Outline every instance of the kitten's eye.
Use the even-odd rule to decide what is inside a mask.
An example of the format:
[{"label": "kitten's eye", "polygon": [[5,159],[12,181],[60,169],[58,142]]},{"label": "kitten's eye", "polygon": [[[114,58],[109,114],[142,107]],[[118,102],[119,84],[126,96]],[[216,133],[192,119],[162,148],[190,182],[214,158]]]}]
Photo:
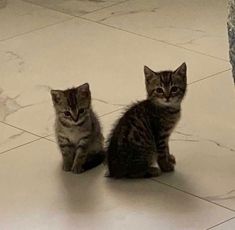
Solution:
[{"label": "kitten's eye", "polygon": [[72,114],[68,111],[65,111],[64,114],[66,117],[70,117],[71,115]]},{"label": "kitten's eye", "polygon": [[78,113],[81,114],[83,114],[85,111],[86,110],[82,108],[80,109],[79,109]]},{"label": "kitten's eye", "polygon": [[162,88],[156,88],[156,92],[159,94],[163,94],[164,92]]},{"label": "kitten's eye", "polygon": [[171,88],[171,92],[174,93],[176,93],[178,91],[178,87],[174,86]]}]

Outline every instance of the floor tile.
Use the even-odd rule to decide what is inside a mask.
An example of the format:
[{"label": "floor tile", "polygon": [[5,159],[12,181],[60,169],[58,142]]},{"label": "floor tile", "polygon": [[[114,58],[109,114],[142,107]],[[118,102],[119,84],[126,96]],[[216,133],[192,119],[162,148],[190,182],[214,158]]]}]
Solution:
[{"label": "floor tile", "polygon": [[0,124],[0,131],[1,135],[0,144],[0,154],[3,152],[21,145],[32,141],[38,139],[38,137],[30,134],[26,132],[20,130],[9,126],[5,124],[1,123]]},{"label": "floor tile", "polygon": [[231,71],[221,74],[217,75],[217,77],[207,80],[203,82],[199,82],[188,87],[188,91],[184,102],[182,106],[182,117],[181,121],[178,126],[178,130],[189,135],[203,137],[209,140],[210,139],[214,140],[219,145],[225,146],[235,149],[235,105],[234,88],[232,76]]},{"label": "floor tile", "polygon": [[[234,87],[232,82],[231,73],[229,72],[208,80],[189,86],[187,95],[183,106],[183,115],[181,121],[174,132],[171,138],[171,150],[176,156],[178,162],[176,168],[176,172],[172,174],[166,174],[158,179],[163,182],[188,192],[235,210],[234,187],[235,189],[234,176],[235,148],[234,144],[235,136],[235,127],[234,122],[235,114]],[[104,126],[104,134],[107,136],[111,128],[120,116],[122,112],[121,110],[102,118]]]},{"label": "floor tile", "polygon": [[7,0],[3,8],[0,8],[0,40],[2,40],[16,36],[22,34],[50,25],[67,20],[72,17],[61,13],[46,9],[42,8],[38,6],[27,3],[20,0]]},{"label": "floor tile", "polygon": [[29,2],[58,11],[71,15],[78,16],[83,15],[87,13],[101,9],[124,1],[125,0],[26,0],[24,1]]},{"label": "floor tile", "polygon": [[228,43],[226,21],[227,23],[227,5],[225,1],[215,0],[204,1],[204,0],[195,1],[179,0],[174,1],[168,0],[163,1],[159,0],[149,0],[147,5],[145,1],[139,0],[131,0],[121,4],[86,15],[85,17],[98,22],[113,26],[162,41],[200,52],[220,58],[228,60]]},{"label": "floor tile", "polygon": [[234,213],[225,209],[155,182],[151,180],[113,180],[103,177],[104,171],[102,166],[81,175],[74,175],[62,172],[60,163],[61,159],[55,144],[45,140],[41,140],[31,144],[11,151],[7,154],[0,156],[0,180],[1,185],[0,196],[1,204],[0,208],[1,212],[1,228],[6,229],[86,229],[144,229],[156,229],[156,226],[161,229],[205,229],[218,223],[230,218]]},{"label": "floor tile", "polygon": [[[54,127],[54,122],[55,118],[54,109],[52,103],[48,101],[40,103],[24,108],[21,109],[15,113],[10,113],[4,121],[10,124],[26,130],[41,136],[45,136],[50,134],[53,133]],[[104,104],[105,103],[95,101],[93,104],[94,110],[97,114],[102,115],[112,111],[116,108],[115,106]]]},{"label": "floor tile", "polygon": [[209,141],[197,139],[179,140],[176,141],[172,140],[170,146],[171,151],[176,157],[177,163],[175,173],[164,174],[156,180],[158,180],[176,187],[180,189],[229,208],[235,210],[235,195],[234,191],[235,186],[234,177],[235,172],[234,167],[235,155],[235,151],[230,150]]},{"label": "floor tile", "polygon": [[213,230],[230,230],[235,229],[235,219],[234,219],[232,220],[231,220],[218,226],[214,228],[211,229]]},{"label": "floor tile", "polygon": [[[1,87],[7,97],[14,97],[19,94],[23,94],[24,104],[34,104],[48,99],[48,89],[53,88],[65,88],[80,84],[85,82],[89,82],[91,86],[93,97],[99,99],[103,100],[113,105],[126,104],[145,97],[145,92],[143,70],[143,65],[145,64],[156,70],[176,68],[184,61],[188,63],[189,82],[201,79],[205,77],[230,68],[229,63],[201,55],[153,41],[124,32],[115,30],[108,27],[81,20],[74,19],[74,20],[57,25],[16,38],[5,42],[0,45],[0,59],[2,64],[0,68],[2,75],[0,81]],[[206,63],[207,68],[198,68]]]}]

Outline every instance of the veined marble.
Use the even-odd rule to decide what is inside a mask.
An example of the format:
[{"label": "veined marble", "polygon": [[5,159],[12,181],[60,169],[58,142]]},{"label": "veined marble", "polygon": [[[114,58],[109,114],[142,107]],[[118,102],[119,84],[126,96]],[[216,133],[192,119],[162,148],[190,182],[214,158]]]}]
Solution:
[{"label": "veined marble", "polygon": [[108,7],[125,1],[127,0],[24,0],[24,1],[39,5],[43,7],[53,9],[57,11],[65,13],[69,15],[78,16],[86,14],[90,12],[96,11],[100,9]]},{"label": "veined marble", "polygon": [[43,8],[39,6],[24,2],[20,0],[4,0],[4,3],[0,9],[0,41],[20,35],[57,23],[62,22],[71,18],[69,15],[62,14],[62,13]]},{"label": "veined marble", "polygon": [[21,145],[28,143],[37,139],[39,139],[39,137],[13,127],[7,125],[0,122],[0,132],[1,136],[0,141],[0,154],[1,154],[11,149],[13,149]]},{"label": "veined marble", "polygon": [[1,184],[0,197],[1,227],[5,229],[20,229],[26,226],[29,229],[35,228],[46,229],[50,224],[50,229],[69,229],[111,229],[115,230],[120,229],[156,229],[156,226],[164,226],[164,229],[174,230],[183,229],[192,229],[190,230],[206,229],[216,224],[232,217],[235,213],[192,196],[163,185],[152,180],[111,180],[104,177],[104,171],[102,166],[81,175],[74,175],[67,173],[61,171],[61,160],[55,143],[49,142],[45,140],[41,140],[11,151],[11,153],[0,156],[0,178]]},{"label": "veined marble", "polygon": [[216,57],[221,59],[228,60],[228,43],[226,21],[227,23],[227,5],[226,1],[202,0],[193,1],[181,0],[148,0],[146,5],[146,1],[138,0],[130,0],[116,6],[110,7],[84,16],[89,19],[125,30],[155,39],[161,41],[199,52]]},{"label": "veined marble", "polygon": [[[7,229],[47,229],[90,229],[104,230],[135,229],[193,230],[204,229],[226,230],[234,229],[235,202],[235,185],[234,181],[235,169],[235,111],[234,88],[230,64],[227,60],[226,2],[221,0],[196,1],[178,0],[173,1],[167,0],[130,0],[122,2],[118,0],[26,0],[8,0],[6,5],[0,8],[0,201],[0,228]],[[146,97],[144,82],[143,66],[147,65],[154,70],[174,69],[186,61],[188,68],[188,91],[182,107],[182,118],[170,140],[170,148],[177,160],[176,171],[151,180],[110,180],[104,177],[105,171],[102,166],[80,175],[61,172],[61,157],[53,135],[54,113],[50,95],[50,89],[63,89],[89,82],[92,93],[94,109],[100,117],[105,137],[109,134],[111,128],[122,113],[126,105]]]}]

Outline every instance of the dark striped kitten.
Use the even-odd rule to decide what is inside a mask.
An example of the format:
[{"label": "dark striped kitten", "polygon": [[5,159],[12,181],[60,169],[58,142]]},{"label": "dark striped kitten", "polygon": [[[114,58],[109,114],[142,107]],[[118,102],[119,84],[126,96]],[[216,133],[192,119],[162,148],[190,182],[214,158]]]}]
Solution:
[{"label": "dark striped kitten", "polygon": [[145,66],[144,69],[147,94],[147,100],[139,102],[131,106],[124,114],[117,123],[111,133],[108,141],[107,154],[107,160],[109,171],[109,176],[117,178],[126,177],[132,178],[151,177],[157,176],[160,174],[160,170],[154,166],[157,162],[162,172],[169,172],[174,170],[175,159],[173,155],[170,154],[168,145],[169,137],[180,118],[181,103],[185,95],[187,82],[186,71],[186,65],[184,62],[179,68],[174,71],[169,71],[155,72]]},{"label": "dark striped kitten", "polygon": [[78,87],[65,90],[51,90],[52,98],[56,114],[56,119],[55,128],[57,140],[60,149],[63,157],[63,169],[66,171],[71,171],[74,173],[81,173],[102,163],[105,157],[103,146],[103,136],[101,132],[100,124],[91,106],[91,95],[88,83],[86,83]]}]

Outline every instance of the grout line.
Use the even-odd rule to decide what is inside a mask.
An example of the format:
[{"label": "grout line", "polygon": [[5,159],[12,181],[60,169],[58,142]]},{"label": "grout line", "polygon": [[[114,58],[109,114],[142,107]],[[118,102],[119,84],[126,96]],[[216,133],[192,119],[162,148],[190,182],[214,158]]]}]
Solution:
[{"label": "grout line", "polygon": [[104,9],[110,8],[114,6],[116,6],[123,3],[130,1],[132,0],[124,0],[119,2],[118,2],[108,6],[98,9],[91,11],[82,15],[80,16],[82,16],[93,13],[100,11]]},{"label": "grout line", "polygon": [[178,188],[174,186],[161,181],[157,179],[152,179],[154,178],[150,179],[159,183],[167,186],[173,188],[171,189],[175,189],[191,196],[193,196],[199,199],[215,205],[228,210],[233,212],[234,214],[235,212],[235,210],[219,204],[209,200],[201,197],[190,192],[188,192],[182,189]]},{"label": "grout line", "polygon": [[194,81],[188,84],[189,85],[193,85],[198,83],[199,82],[212,78],[216,77],[216,76],[229,71],[232,69],[230,68],[216,73],[214,74],[209,75],[205,77]]},{"label": "grout line", "polygon": [[102,115],[98,116],[99,118],[104,117],[111,114],[116,112],[119,111],[123,110],[123,106],[122,108],[117,109],[106,113]]},{"label": "grout line", "polygon": [[[32,1],[22,0],[30,4],[38,6],[42,8],[47,9],[61,13],[74,17],[79,17],[79,15],[77,15],[71,14],[62,10],[53,8],[53,7],[42,5],[40,3],[30,2]],[[128,1],[131,1],[129,0],[125,0],[115,3],[112,4],[108,6],[104,6],[104,7],[93,10],[85,13],[81,13],[80,16],[82,16],[96,12],[104,9],[118,5],[124,3]]]},{"label": "grout line", "polygon": [[108,27],[124,32],[135,35],[141,37],[146,38],[150,40],[156,41],[161,43],[166,44],[170,46],[176,47],[180,49],[182,49],[195,53],[215,59],[229,63],[229,61],[225,59],[217,57],[212,55],[206,54],[206,53],[194,50],[180,46],[173,43],[168,42],[161,40],[156,39],[146,35],[141,34],[124,29],[111,25],[103,23],[90,19],[86,18],[82,16],[75,16],[75,17],[83,19],[87,21],[91,22]]},{"label": "grout line", "polygon": [[40,27],[36,28],[32,30],[21,33],[18,34],[4,39],[1,39],[0,42],[4,42],[10,40],[24,35],[29,34],[33,32],[42,30],[49,27],[56,25],[61,24],[63,23],[71,20],[75,18],[74,17],[70,17],[72,18],[66,19],[55,23],[49,24],[51,25],[47,25]]},{"label": "grout line", "polygon": [[51,135],[46,135],[48,136],[42,136],[44,137],[37,136],[39,137],[33,140],[22,144],[6,150],[1,152],[0,153],[0,157],[3,153],[4,154],[10,151],[18,148],[32,143],[43,139],[44,140],[51,141],[49,142],[55,143],[54,141],[47,138],[47,137]]},{"label": "grout line", "polygon": [[231,218],[226,220],[215,225],[211,227],[206,229],[207,230],[214,229],[214,228],[219,226],[234,219],[235,219],[235,217],[233,217]]},{"label": "grout line", "polygon": [[[124,32],[135,35],[141,37],[149,39],[155,41],[175,47],[189,51],[193,53],[195,53],[215,59],[226,62],[228,63],[229,61],[225,59],[221,58],[198,51],[187,48],[177,45],[173,43],[168,42],[154,38],[134,32],[123,29],[115,26],[103,23],[90,19],[84,17],[85,15],[90,14],[94,12],[100,11],[107,8],[111,8],[113,6],[121,4],[126,2],[130,0],[126,0],[118,3],[95,10],[84,14],[79,16],[69,14],[65,12],[61,11],[48,7],[40,5],[36,3],[25,1],[28,3],[30,3],[39,6],[43,8],[48,9],[65,14],[71,16],[72,18],[65,21],[67,21],[76,18],[78,18],[94,23],[108,27]],[[44,29],[42,28],[38,29],[36,29],[29,32],[29,33],[37,30]],[[15,37],[25,34],[27,34],[28,33],[24,33],[16,36]],[[51,25],[49,25],[45,27],[49,27]],[[60,23],[55,23],[57,24],[52,24],[55,25]]]},{"label": "grout line", "polygon": [[43,138],[43,136],[41,136],[32,132],[28,131],[24,129],[10,124],[2,121],[0,121],[0,123],[4,124],[10,127],[15,128],[22,131],[30,134],[38,137]]},{"label": "grout line", "polygon": [[17,146],[9,149],[2,152],[0,152],[0,156],[10,151],[18,148],[32,143],[37,141],[43,139],[43,137],[38,138],[36,139],[25,143]]}]

